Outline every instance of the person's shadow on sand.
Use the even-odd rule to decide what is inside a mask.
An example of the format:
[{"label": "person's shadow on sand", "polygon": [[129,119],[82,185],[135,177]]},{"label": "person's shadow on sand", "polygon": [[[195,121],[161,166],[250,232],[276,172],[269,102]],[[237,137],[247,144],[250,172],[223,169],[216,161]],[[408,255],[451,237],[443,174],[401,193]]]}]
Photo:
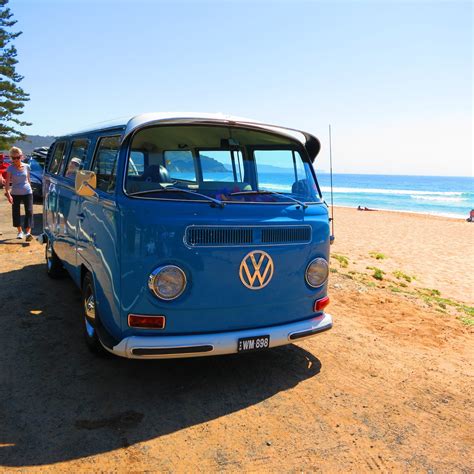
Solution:
[{"label": "person's shadow on sand", "polygon": [[[136,361],[117,358],[97,359],[88,352],[82,338],[82,325],[79,292],[70,279],[52,282],[46,277],[43,265],[34,265],[3,274],[0,283],[0,292],[10,303],[0,319],[0,342],[3,354],[0,363],[0,465],[11,467],[37,466],[90,456],[155,438],[218,418],[256,404],[317,375],[321,368],[320,360],[295,345],[247,355],[159,361]],[[27,290],[22,301],[15,297],[18,285]]]}]

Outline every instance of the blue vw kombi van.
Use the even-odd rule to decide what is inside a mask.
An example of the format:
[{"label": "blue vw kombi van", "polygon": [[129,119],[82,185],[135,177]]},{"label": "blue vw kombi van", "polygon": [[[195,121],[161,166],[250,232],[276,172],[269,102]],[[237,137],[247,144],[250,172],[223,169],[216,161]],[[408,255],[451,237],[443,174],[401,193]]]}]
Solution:
[{"label": "blue vw kombi van", "polygon": [[95,353],[107,351],[127,358],[166,358],[204,356],[262,350],[298,341],[332,328],[332,318],[323,311],[328,302],[327,288],[330,235],[328,209],[322,198],[312,163],[320,149],[319,141],[309,133],[218,114],[143,114],[126,120],[109,123],[58,138],[50,149],[44,179],[44,233],[48,274],[55,279],[67,271],[82,291],[85,339]]}]

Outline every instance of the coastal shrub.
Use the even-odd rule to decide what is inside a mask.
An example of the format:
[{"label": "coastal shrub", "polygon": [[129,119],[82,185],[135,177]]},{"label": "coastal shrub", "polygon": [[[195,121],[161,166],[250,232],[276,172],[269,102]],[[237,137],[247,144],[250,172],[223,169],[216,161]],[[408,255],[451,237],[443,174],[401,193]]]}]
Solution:
[{"label": "coastal shrub", "polygon": [[374,274],[373,272],[372,277],[378,280],[383,280],[383,275],[385,275],[385,272],[379,268],[375,267],[367,267],[367,269],[373,270]]},{"label": "coastal shrub", "polygon": [[403,279],[408,282],[410,283],[415,278],[399,270],[393,272],[394,276],[398,279]]},{"label": "coastal shrub", "polygon": [[375,269],[374,272],[373,277],[378,280],[383,280],[383,275],[386,273],[379,269]]},{"label": "coastal shrub", "polygon": [[346,256],[338,254],[331,254],[331,257],[337,260],[342,268],[347,268],[349,263],[349,259]]},{"label": "coastal shrub", "polygon": [[468,326],[473,327],[474,327],[474,318],[466,316],[462,316],[458,319],[460,319],[462,323]]},{"label": "coastal shrub", "polygon": [[[416,291],[423,299],[428,306],[433,306],[433,304],[437,304],[440,308],[447,309],[448,306],[455,308],[456,310],[464,312],[467,316],[467,318],[474,318],[474,307],[466,305],[450,299],[441,297],[438,295],[440,294],[439,290],[424,288],[420,289],[416,289]],[[466,318],[466,316],[463,316],[459,319]]]},{"label": "coastal shrub", "polygon": [[441,294],[439,290],[435,289],[425,288],[423,288],[418,290],[419,292],[428,296],[440,296]]},{"label": "coastal shrub", "polygon": [[384,254],[379,252],[370,252],[369,255],[373,258],[377,259],[378,260],[382,260],[387,258],[388,257]]},{"label": "coastal shrub", "polygon": [[464,305],[460,305],[462,310],[467,314],[474,317],[474,307]]}]

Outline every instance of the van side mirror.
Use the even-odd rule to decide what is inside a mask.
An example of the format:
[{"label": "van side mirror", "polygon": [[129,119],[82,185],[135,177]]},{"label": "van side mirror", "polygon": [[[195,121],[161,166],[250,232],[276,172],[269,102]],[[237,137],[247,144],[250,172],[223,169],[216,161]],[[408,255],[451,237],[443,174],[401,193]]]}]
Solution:
[{"label": "van side mirror", "polygon": [[96,175],[94,172],[86,170],[81,170],[77,172],[75,179],[75,190],[78,195],[83,196],[92,196],[97,195],[95,190],[97,186],[97,180]]}]

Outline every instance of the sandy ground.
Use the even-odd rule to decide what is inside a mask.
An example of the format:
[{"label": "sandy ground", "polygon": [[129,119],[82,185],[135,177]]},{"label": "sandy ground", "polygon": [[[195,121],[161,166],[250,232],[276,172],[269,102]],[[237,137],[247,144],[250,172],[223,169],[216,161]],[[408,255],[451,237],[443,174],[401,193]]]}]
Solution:
[{"label": "sandy ground", "polygon": [[[5,200],[0,202],[1,301],[0,336],[0,469],[7,471],[111,471],[210,472],[220,471],[273,472],[473,472],[473,343],[468,309],[456,301],[472,302],[472,249],[466,244],[473,236],[474,226],[458,221],[392,214],[337,210],[335,255],[350,257],[347,267],[334,257],[330,283],[331,309],[335,322],[333,330],[299,344],[252,355],[170,361],[131,361],[117,358],[97,359],[88,352],[81,338],[81,313],[79,293],[69,278],[53,282],[44,275],[43,248],[36,241],[30,245],[14,240]],[[412,282],[394,277],[392,268],[417,276]],[[374,278],[369,265],[385,271],[382,281]],[[380,261],[368,255],[371,251],[383,252],[388,257]]]},{"label": "sandy ground", "polygon": [[[408,213],[369,211],[360,211],[344,208],[334,208],[336,242],[333,248],[334,252],[348,256],[356,270],[363,270],[368,266],[375,266],[389,273],[400,271],[415,278],[414,286],[420,288],[424,287],[438,289],[443,296],[474,304],[474,223],[469,223],[463,220]],[[386,258],[381,261],[370,256],[371,253],[382,253]]]}]

